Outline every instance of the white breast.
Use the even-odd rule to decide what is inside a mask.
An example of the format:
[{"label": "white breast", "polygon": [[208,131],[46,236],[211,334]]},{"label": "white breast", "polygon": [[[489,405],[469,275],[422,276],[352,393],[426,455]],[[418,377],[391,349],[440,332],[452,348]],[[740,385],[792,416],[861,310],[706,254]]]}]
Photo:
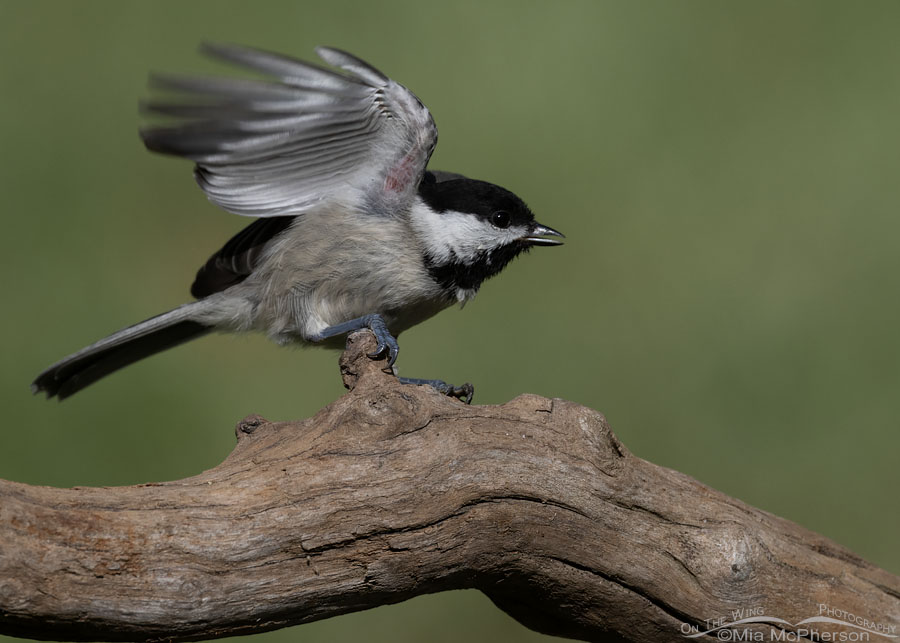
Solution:
[{"label": "white breast", "polygon": [[254,327],[265,332],[278,342],[307,341],[330,326],[373,313],[384,315],[391,332],[395,335],[446,307],[447,303],[424,267],[420,250],[415,244],[397,242],[413,239],[406,218],[362,216],[343,211],[306,215],[294,224],[272,249],[257,271],[244,284],[244,291],[262,290],[255,317]]}]

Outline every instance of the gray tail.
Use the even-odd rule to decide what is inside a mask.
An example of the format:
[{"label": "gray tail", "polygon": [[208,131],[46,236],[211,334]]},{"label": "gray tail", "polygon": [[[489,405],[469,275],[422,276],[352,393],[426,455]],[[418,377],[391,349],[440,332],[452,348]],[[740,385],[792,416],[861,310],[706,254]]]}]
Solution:
[{"label": "gray tail", "polygon": [[61,400],[77,392],[105,376],[139,360],[203,335],[211,331],[212,327],[190,319],[192,310],[199,302],[194,302],[121,330],[63,359],[42,372],[31,385],[33,393],[46,392],[48,398],[57,397]]}]

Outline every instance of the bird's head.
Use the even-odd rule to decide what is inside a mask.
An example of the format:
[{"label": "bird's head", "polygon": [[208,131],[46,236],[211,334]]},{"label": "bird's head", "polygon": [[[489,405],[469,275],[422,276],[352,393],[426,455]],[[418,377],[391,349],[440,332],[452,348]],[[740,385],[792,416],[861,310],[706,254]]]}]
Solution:
[{"label": "bird's head", "polygon": [[562,233],[537,222],[528,206],[512,192],[493,184],[447,173],[427,172],[418,189],[422,204],[413,211],[412,223],[421,244],[426,265],[436,281],[457,299],[463,300],[473,295],[484,280],[498,273],[516,256],[532,247],[561,245]]}]

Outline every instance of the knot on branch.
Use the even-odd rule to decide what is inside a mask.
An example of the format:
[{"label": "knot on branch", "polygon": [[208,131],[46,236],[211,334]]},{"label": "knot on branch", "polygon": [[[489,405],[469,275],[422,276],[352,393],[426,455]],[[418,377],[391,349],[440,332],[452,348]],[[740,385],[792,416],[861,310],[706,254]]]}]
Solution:
[{"label": "knot on branch", "polygon": [[340,370],[344,387],[351,391],[363,380],[372,378],[380,380],[380,385],[388,385],[395,379],[387,370],[387,355],[375,358],[369,356],[377,348],[377,341],[371,331],[363,329],[352,332],[348,335],[345,349],[341,355],[339,361]]},{"label": "knot on branch", "polygon": [[235,427],[235,434],[237,439],[239,440],[248,435],[255,433],[260,427],[269,423],[266,419],[259,415],[255,414],[252,414],[239,421]]}]

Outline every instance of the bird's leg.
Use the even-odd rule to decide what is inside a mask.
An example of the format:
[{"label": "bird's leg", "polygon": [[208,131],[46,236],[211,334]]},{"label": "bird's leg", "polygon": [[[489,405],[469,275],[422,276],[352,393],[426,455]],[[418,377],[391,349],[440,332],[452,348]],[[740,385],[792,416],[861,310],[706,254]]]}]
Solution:
[{"label": "bird's leg", "polygon": [[358,330],[367,328],[374,334],[377,344],[375,351],[367,355],[374,360],[388,351],[388,366],[387,370],[391,371],[399,352],[399,346],[395,337],[390,333],[384,320],[379,314],[369,314],[361,317],[328,327],[321,332],[313,341],[319,341]]},{"label": "bird's leg", "polygon": [[471,403],[474,393],[474,386],[469,383],[465,383],[461,386],[454,386],[442,380],[398,377],[399,381],[404,384],[421,385],[428,385],[444,395],[457,398],[467,404]]}]

